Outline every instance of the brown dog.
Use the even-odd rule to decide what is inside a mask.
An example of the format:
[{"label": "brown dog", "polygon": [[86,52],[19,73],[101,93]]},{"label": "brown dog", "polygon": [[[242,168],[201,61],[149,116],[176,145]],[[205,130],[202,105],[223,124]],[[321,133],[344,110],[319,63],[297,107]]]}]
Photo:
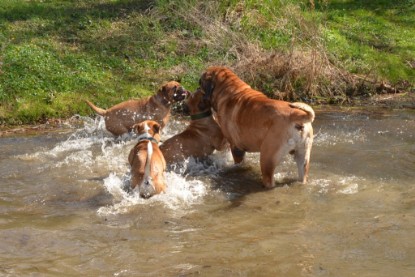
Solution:
[{"label": "brown dog", "polygon": [[181,133],[174,136],[165,141],[160,147],[166,160],[167,164],[171,164],[185,160],[186,158],[193,157],[197,159],[206,157],[214,152],[214,150],[223,150],[225,147],[227,142],[222,133],[218,125],[212,116],[210,102],[203,98],[205,93],[201,90],[199,90],[194,93],[189,95],[186,101],[185,106],[189,111],[191,119],[190,125]]},{"label": "brown dog", "polygon": [[133,126],[138,135],[138,142],[130,152],[129,155],[128,160],[131,166],[131,188],[134,189],[137,185],[139,188],[140,197],[147,198],[165,191],[166,187],[166,183],[164,175],[164,172],[166,168],[166,163],[162,153],[158,147],[158,143],[160,140],[160,130],[161,126],[156,122],[151,120],[147,120]]},{"label": "brown dog", "polygon": [[86,103],[98,114],[104,117],[107,130],[116,136],[118,136],[131,131],[134,124],[142,121],[151,119],[156,121],[163,127],[167,124],[170,114],[170,110],[172,103],[184,100],[188,92],[177,82],[171,81],[161,87],[155,95],[143,99],[135,100],[129,100],[118,104],[106,110],[97,107],[86,99]]},{"label": "brown dog", "polygon": [[297,164],[299,180],[306,184],[309,169],[310,155],[313,139],[313,129],[311,124],[315,116],[313,109],[304,103],[292,103],[270,99],[260,92],[253,89],[230,70],[224,67],[209,67],[202,75],[199,81],[207,99],[210,99],[213,110],[217,113],[217,120],[224,135],[229,141],[235,163],[241,162],[246,152],[260,152],[260,164],[264,186],[268,188],[274,187],[274,171],[276,167],[287,153],[293,154]]}]

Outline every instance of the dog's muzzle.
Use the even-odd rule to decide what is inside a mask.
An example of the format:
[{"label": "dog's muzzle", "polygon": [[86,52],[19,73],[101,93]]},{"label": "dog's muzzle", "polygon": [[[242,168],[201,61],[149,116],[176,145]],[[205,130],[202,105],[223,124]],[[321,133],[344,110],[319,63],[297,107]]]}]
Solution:
[{"label": "dog's muzzle", "polygon": [[188,96],[189,92],[183,88],[181,87],[177,89],[173,95],[173,100],[176,101],[183,101]]}]

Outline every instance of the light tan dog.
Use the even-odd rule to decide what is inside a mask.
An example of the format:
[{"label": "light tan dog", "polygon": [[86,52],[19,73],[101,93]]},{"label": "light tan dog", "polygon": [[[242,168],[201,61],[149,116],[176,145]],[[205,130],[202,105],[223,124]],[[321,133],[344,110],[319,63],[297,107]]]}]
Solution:
[{"label": "light tan dog", "polygon": [[260,92],[253,89],[229,69],[224,67],[209,67],[202,75],[199,82],[205,93],[205,98],[210,99],[213,110],[217,113],[217,120],[224,135],[229,141],[235,163],[241,162],[246,152],[260,152],[260,164],[264,186],[268,188],[274,187],[274,171],[276,167],[287,153],[293,154],[298,168],[298,177],[301,182],[306,183],[309,169],[310,155],[313,139],[313,129],[311,124],[315,116],[313,109],[304,103],[292,103],[270,99]]},{"label": "light tan dog", "polygon": [[224,149],[227,143],[217,123],[212,116],[210,101],[203,99],[205,93],[201,90],[199,90],[194,93],[190,93],[185,103],[185,109],[188,109],[191,119],[189,126],[181,133],[174,136],[165,141],[160,147],[168,165],[179,162],[191,157],[198,159],[204,158],[211,154],[216,150],[220,151]]},{"label": "light tan dog", "polygon": [[133,189],[138,186],[139,190],[140,196],[144,198],[148,198],[156,194],[164,192],[166,188],[166,183],[164,175],[166,164],[164,157],[158,146],[158,142],[160,141],[160,130],[161,126],[155,121],[147,120],[135,125],[134,124],[134,129],[137,134],[139,134],[138,138],[138,142],[130,152],[129,155],[128,160],[131,166],[131,188]]},{"label": "light tan dog", "polygon": [[171,81],[162,86],[155,95],[145,98],[137,100],[129,100],[118,104],[106,110],[103,109],[96,106],[86,99],[86,102],[96,113],[104,117],[107,130],[117,137],[131,131],[134,124],[147,120],[153,120],[159,123],[163,127],[167,124],[170,114],[170,110],[172,103],[184,100],[188,92],[177,82]]}]

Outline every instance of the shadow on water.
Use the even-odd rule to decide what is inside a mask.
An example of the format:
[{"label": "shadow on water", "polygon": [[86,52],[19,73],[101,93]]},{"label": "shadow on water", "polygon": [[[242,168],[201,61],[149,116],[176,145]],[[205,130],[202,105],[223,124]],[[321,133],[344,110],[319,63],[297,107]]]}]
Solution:
[{"label": "shadow on water", "polygon": [[299,182],[294,178],[284,178],[276,182],[274,188],[270,189],[265,188],[262,184],[262,180],[260,172],[251,166],[245,165],[236,165],[222,170],[215,176],[211,180],[211,189],[217,191],[224,193],[230,204],[225,207],[219,208],[222,210],[229,210],[241,206],[247,198],[251,195],[265,192],[287,186],[289,187]]},{"label": "shadow on water", "polygon": [[108,205],[111,205],[113,201],[113,197],[103,190],[98,191],[93,194],[84,195],[83,193],[79,193],[80,190],[70,190],[66,192],[68,193],[55,195],[52,197],[46,198],[42,201],[46,207],[49,207],[54,209],[58,208],[62,210],[67,210],[63,213],[65,213],[69,210],[78,209],[93,211],[95,212],[98,208]]}]

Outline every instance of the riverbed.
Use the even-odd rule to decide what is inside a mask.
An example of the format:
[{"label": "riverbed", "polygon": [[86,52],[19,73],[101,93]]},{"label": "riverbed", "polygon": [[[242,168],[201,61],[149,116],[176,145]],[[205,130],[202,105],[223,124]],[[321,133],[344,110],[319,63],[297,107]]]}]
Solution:
[{"label": "riverbed", "polygon": [[[69,125],[49,131],[9,135],[0,138],[0,275],[11,276],[295,276],[415,276],[415,114],[414,110],[319,108],[313,125],[315,134],[308,184],[304,185],[295,181],[297,174],[295,162],[288,156],[275,170],[276,188],[269,190],[262,188],[258,153],[249,153],[242,165],[234,166],[229,151],[214,153],[207,162],[202,163],[189,160],[166,173],[168,187],[165,194],[144,199],[123,189],[129,184],[128,153],[135,144],[134,138],[114,139],[105,129],[102,118],[82,118],[83,124]],[[166,139],[185,128],[187,120],[173,117],[165,129],[162,138]]]}]

